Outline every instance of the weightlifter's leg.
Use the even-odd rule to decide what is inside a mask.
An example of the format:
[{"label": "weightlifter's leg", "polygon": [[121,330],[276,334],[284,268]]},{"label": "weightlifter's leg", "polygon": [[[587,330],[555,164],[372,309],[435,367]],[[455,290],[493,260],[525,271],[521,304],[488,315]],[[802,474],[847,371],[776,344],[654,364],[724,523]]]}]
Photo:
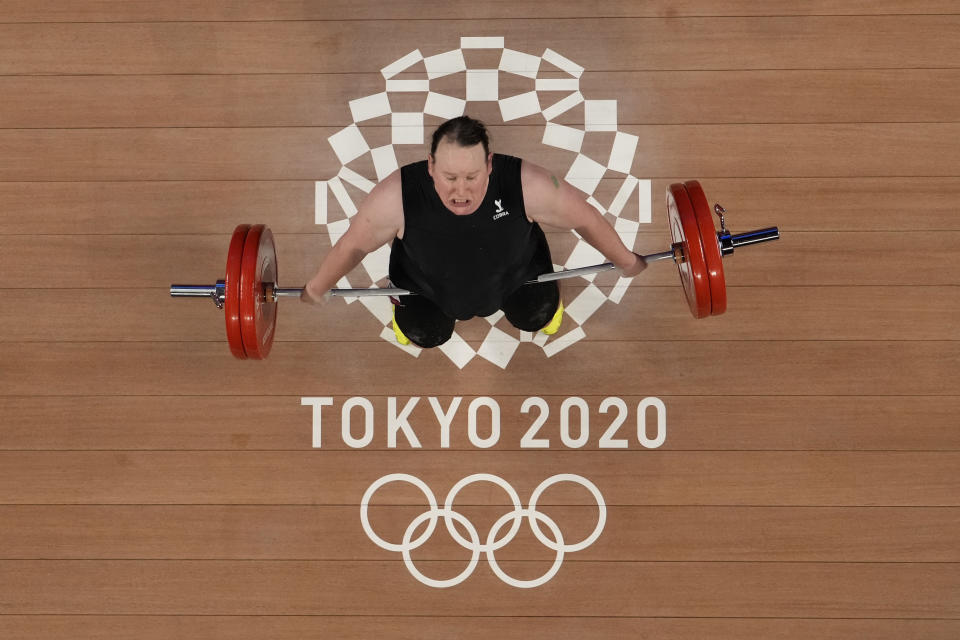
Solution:
[{"label": "weightlifter's leg", "polygon": [[438,346],[450,339],[454,328],[455,320],[443,313],[437,305],[422,296],[404,296],[398,305],[394,305],[394,328],[398,341],[405,345],[404,338],[423,348],[430,348]]},{"label": "weightlifter's leg", "polygon": [[[526,284],[521,286],[507,297],[502,308],[509,322],[514,326],[524,331],[536,332],[542,330],[549,335],[555,333],[559,328],[563,310],[558,283],[554,281],[534,284]],[[553,272],[553,263],[548,243],[541,229],[538,227],[533,231],[539,235],[539,243],[531,261],[531,277]]]},{"label": "weightlifter's leg", "polygon": [[[559,317],[562,312],[562,305],[560,298],[559,287],[556,281],[523,285],[513,293],[505,300],[502,309],[511,324],[521,330],[532,332],[543,330],[553,333],[559,328]],[[553,327],[547,325],[557,324],[553,331],[547,331]]]}]

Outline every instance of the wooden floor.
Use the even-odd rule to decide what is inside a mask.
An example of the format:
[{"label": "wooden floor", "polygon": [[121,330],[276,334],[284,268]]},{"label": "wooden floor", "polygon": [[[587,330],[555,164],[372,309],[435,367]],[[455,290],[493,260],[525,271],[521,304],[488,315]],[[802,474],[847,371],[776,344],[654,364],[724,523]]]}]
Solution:
[{"label": "wooden floor", "polygon": [[[955,639],[960,636],[960,32],[960,5],[946,0],[804,1],[424,2],[411,0],[154,2],[0,0],[0,450],[0,638],[142,639],[467,638]],[[582,154],[605,164],[616,131],[638,137],[630,175],[651,183],[653,221],[641,224],[634,247],[644,253],[668,247],[663,192],[672,181],[699,178],[710,199],[725,204],[733,232],[779,224],[780,242],[739,251],[725,262],[730,310],[721,317],[691,320],[672,267],[657,263],[633,282],[619,304],[605,303],[583,321],[567,319],[562,337],[585,336],[548,357],[550,344],[519,343],[501,320],[492,347],[517,350],[499,364],[477,355],[491,330],[484,318],[459,325],[468,362],[435,349],[413,356],[383,338],[383,308],[337,300],[319,309],[284,302],[272,355],[266,362],[235,361],[224,342],[222,314],[208,302],[170,300],[168,284],[221,279],[230,231],[239,222],[266,222],[277,237],[282,284],[297,287],[311,275],[346,215],[329,184],[344,164],[329,139],[357,121],[351,102],[390,89],[390,113],[424,114],[426,94],[418,86],[465,99],[464,71],[429,78],[423,59],[462,48],[466,69],[497,69],[505,48],[542,59],[536,79],[576,85],[586,101],[616,100],[616,119],[583,136]],[[600,508],[588,490],[566,481],[546,489],[536,506],[545,536],[555,526],[568,547],[552,578],[533,589],[510,586],[481,551],[473,574],[449,589],[423,585],[397,552],[377,546],[361,524],[361,501],[376,480],[394,472],[416,476],[441,503],[459,480],[480,472],[504,479],[527,507],[537,486],[556,473],[581,475],[602,495],[607,520],[592,545],[570,549],[593,532]],[[489,122],[496,148],[565,173],[576,153],[545,144],[541,111],[505,122],[497,102],[472,100],[466,111]],[[386,485],[369,500],[370,530],[394,544],[428,507],[420,491],[402,482]],[[557,555],[526,527],[495,553],[497,567],[516,580],[533,580],[550,570]],[[460,575],[472,557],[442,526],[410,554],[416,570],[437,581]],[[457,493],[456,507],[482,538],[512,508],[506,490],[481,481]],[[369,148],[394,148],[400,164],[424,157],[422,144],[395,144],[392,115],[383,113],[359,123]],[[655,447],[656,409],[638,430],[638,404],[659,397],[665,409],[665,441]],[[534,77],[500,72],[500,98],[533,91]],[[624,174],[610,170],[594,192],[605,207],[622,187]],[[583,132],[588,110],[582,102],[551,121]],[[379,171],[371,152],[346,164],[372,182]],[[551,230],[555,258],[573,253],[575,237]],[[642,222],[643,189],[632,195],[623,217]],[[461,37],[504,38],[498,49],[473,49]],[[552,91],[537,87],[543,109],[572,93]],[[569,280],[563,295],[573,301],[593,285]],[[350,280],[364,287],[378,279],[358,268]],[[595,283],[607,296],[616,283],[609,275]],[[547,49],[584,69],[577,76]],[[442,117],[422,115],[427,134]],[[365,407],[373,438],[363,445]],[[318,221],[324,192],[328,219]]]}]

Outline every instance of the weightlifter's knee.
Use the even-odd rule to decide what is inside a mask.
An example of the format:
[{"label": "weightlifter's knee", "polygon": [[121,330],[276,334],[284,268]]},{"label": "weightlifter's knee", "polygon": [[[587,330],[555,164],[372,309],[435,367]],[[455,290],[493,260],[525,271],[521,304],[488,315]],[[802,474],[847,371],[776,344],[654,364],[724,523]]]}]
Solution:
[{"label": "weightlifter's knee", "polygon": [[553,320],[560,306],[560,298],[559,287],[556,282],[546,282],[542,283],[524,285],[508,297],[502,308],[509,322],[517,328],[524,331],[535,332],[544,328]]},{"label": "weightlifter's knee", "polygon": [[401,344],[405,344],[404,339],[422,348],[433,348],[441,345],[449,340],[453,332],[455,321],[444,314],[432,303],[423,304],[423,299],[409,304],[394,306],[394,330],[398,340]]}]

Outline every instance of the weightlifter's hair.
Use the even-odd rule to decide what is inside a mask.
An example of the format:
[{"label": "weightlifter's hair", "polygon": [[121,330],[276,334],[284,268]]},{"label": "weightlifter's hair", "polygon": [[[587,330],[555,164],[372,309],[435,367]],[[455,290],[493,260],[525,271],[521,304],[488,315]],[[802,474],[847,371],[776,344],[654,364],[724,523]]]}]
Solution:
[{"label": "weightlifter's hair", "polygon": [[430,155],[434,156],[440,141],[445,139],[465,148],[482,143],[485,157],[489,155],[489,135],[483,122],[465,115],[447,121],[440,125],[433,134]]}]

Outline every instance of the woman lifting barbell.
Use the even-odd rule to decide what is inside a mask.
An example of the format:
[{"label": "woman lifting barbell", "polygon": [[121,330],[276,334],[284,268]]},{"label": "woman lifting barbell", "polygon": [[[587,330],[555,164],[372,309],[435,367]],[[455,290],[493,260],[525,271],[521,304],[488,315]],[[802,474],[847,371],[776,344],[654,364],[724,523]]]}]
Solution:
[{"label": "woman lifting barbell", "polygon": [[564,311],[556,282],[544,282],[523,286],[527,281],[554,270],[550,250],[540,224],[575,231],[629,278],[646,268],[645,259],[627,248],[609,222],[573,187],[541,167],[514,157],[491,153],[485,124],[466,115],[444,122],[434,133],[428,159],[402,167],[379,183],[360,204],[347,232],[324,258],[315,276],[304,286],[302,300],[320,302],[335,283],[357,266],[367,254],[392,241],[389,276],[393,284],[419,295],[398,301],[394,310],[394,330],[400,343],[429,347],[441,345],[451,337],[455,321],[490,315],[501,309],[512,324],[523,331],[556,333]]},{"label": "woman lifting barbell", "polygon": [[[667,251],[641,256],[627,249],[611,225],[571,186],[540,167],[517,158],[490,153],[488,137],[482,123],[464,116],[444,123],[434,134],[428,160],[402,167],[373,188],[352,219],[349,229],[325,257],[316,274],[304,288],[284,289],[277,285],[276,251],[271,231],[263,225],[238,225],[231,238],[224,279],[213,285],[170,285],[172,297],[209,297],[225,311],[226,331],[232,354],[241,359],[267,357],[273,341],[279,297],[297,297],[316,304],[329,296],[395,295],[394,331],[399,342],[433,348],[449,339],[456,321],[502,310],[511,323],[525,331],[557,332],[564,310],[555,281],[617,268],[628,278],[641,272],[649,262],[671,259],[676,263],[690,312],[699,319],[726,311],[726,291],[722,259],[738,247],[779,239],[777,226],[734,235],[727,230],[721,205],[711,208],[698,181],[671,184],[667,190],[667,214],[672,244]],[[553,273],[551,255],[539,223],[575,231],[612,262]],[[329,288],[359,264],[364,256],[392,241],[389,276],[397,288],[337,289]],[[718,214],[722,230],[716,231],[712,214]]]}]

